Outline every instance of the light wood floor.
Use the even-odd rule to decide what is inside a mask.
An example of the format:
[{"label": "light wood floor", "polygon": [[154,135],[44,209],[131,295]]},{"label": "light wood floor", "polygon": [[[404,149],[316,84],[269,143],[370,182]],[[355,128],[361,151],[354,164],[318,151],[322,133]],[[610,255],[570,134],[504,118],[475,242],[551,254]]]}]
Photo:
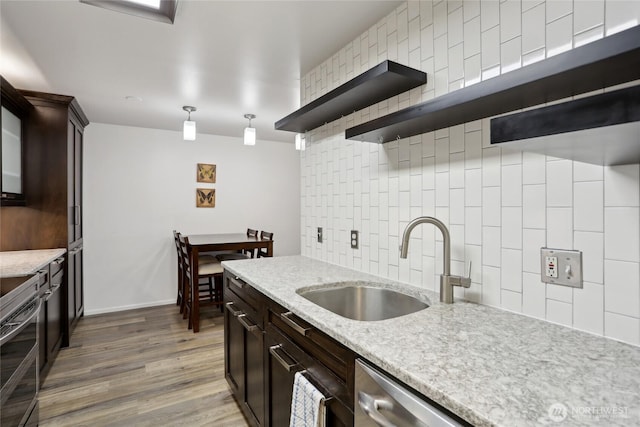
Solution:
[{"label": "light wood floor", "polygon": [[201,316],[201,328],[198,334],[188,331],[176,305],[169,305],[86,317],[81,319],[72,336],[72,346],[61,350],[40,392],[40,427],[65,426],[128,426],[151,426],[155,427],[174,426],[247,426],[224,378],[223,317],[218,308],[209,307]]}]

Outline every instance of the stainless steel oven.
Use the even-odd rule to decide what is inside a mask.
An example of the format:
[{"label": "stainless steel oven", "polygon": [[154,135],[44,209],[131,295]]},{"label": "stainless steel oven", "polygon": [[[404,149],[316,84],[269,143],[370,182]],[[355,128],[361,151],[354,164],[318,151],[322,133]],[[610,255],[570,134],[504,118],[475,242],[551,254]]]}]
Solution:
[{"label": "stainless steel oven", "polygon": [[37,322],[41,302],[38,293],[38,287],[42,278],[40,274],[36,275],[6,278],[0,278],[0,282],[2,291],[0,299],[0,402],[1,406],[0,417],[0,423],[3,427],[26,426],[38,426],[38,420],[38,326]]}]

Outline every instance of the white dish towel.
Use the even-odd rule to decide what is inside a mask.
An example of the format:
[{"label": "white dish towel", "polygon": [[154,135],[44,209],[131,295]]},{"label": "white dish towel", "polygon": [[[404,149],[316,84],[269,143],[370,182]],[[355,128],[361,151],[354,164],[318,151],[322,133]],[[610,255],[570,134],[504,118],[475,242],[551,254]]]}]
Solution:
[{"label": "white dish towel", "polygon": [[326,408],[324,402],[325,397],[301,372],[297,372],[294,378],[293,393],[291,406],[290,427],[325,427],[325,418]]}]

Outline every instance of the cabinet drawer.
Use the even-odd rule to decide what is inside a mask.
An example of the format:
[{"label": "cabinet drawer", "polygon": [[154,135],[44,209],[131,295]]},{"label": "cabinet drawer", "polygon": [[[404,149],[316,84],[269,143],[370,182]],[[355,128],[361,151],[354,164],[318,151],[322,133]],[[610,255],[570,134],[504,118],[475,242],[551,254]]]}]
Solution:
[{"label": "cabinet drawer", "polygon": [[50,277],[54,277],[57,273],[62,272],[64,264],[64,257],[60,257],[51,262],[49,266],[50,272]]},{"label": "cabinet drawer", "polygon": [[252,311],[256,312],[260,311],[260,307],[262,307],[264,298],[262,295],[241,279],[236,276],[225,271],[224,278],[224,286],[223,293],[226,295],[233,295],[234,298],[240,300],[249,307]]},{"label": "cabinet drawer", "polygon": [[290,312],[272,301],[268,311],[268,323],[288,337],[296,344],[321,362],[338,376],[342,381],[347,382],[352,380],[352,372],[350,372],[348,367],[353,365],[355,358],[353,352],[337,342],[332,338],[325,334]]},{"label": "cabinet drawer", "polygon": [[293,342],[273,325],[268,325],[266,333],[267,339],[266,348],[267,356],[269,397],[272,401],[268,404],[270,425],[280,425],[286,418],[288,422],[294,376],[296,372],[302,371],[307,378],[327,399],[327,425],[351,425],[353,418],[353,396],[349,391],[349,387],[329,369],[321,363],[313,356],[307,353]]}]

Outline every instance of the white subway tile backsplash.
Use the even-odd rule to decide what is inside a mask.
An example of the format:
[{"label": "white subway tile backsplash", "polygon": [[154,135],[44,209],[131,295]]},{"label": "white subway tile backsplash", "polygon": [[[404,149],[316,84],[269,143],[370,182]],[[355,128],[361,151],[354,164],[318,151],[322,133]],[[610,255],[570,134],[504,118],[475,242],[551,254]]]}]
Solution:
[{"label": "white subway tile backsplash", "polygon": [[605,303],[605,310],[609,312],[640,318],[640,308],[638,304],[640,300],[640,263],[636,262],[630,262],[609,260],[605,260],[605,283],[604,287]]},{"label": "white subway tile backsplash", "polygon": [[[500,36],[498,26],[482,32],[481,40],[482,46],[482,51],[481,55],[482,61],[482,69],[483,71],[499,67],[500,63]],[[484,75],[483,76],[483,80],[485,80]],[[492,78],[495,75],[491,75]]]},{"label": "white subway tile backsplash", "polygon": [[573,310],[573,326],[578,329],[600,335],[604,334],[604,291],[602,285],[588,282],[583,282],[583,289],[577,289],[574,291]]},{"label": "white subway tile backsplash", "polygon": [[547,162],[547,206],[552,207],[571,207],[573,202],[573,194],[572,190],[573,184],[573,179],[572,162],[568,160],[559,160]]},{"label": "white subway tile backsplash", "polygon": [[604,231],[605,245],[605,251],[604,255],[606,259],[636,262],[640,262],[640,208],[631,207],[629,208],[623,208],[607,207],[605,210],[605,227]]},{"label": "white subway tile backsplash", "polygon": [[574,174],[573,178],[575,182],[584,181],[603,181],[603,167],[599,165],[587,164],[589,163],[574,162],[573,174]]},{"label": "white subway tile backsplash", "polygon": [[635,207],[640,206],[640,166],[636,164],[634,165],[613,166],[604,168],[604,186],[605,195],[604,204],[608,207]]},{"label": "white subway tile backsplash", "polygon": [[582,251],[583,265],[583,280],[589,282],[600,284],[605,283],[603,282],[604,262],[604,233],[574,231],[574,249]]},{"label": "white subway tile backsplash", "polygon": [[592,181],[590,182],[579,182],[574,184],[574,229],[582,231],[592,231],[599,232],[603,231],[604,223],[603,181]]},{"label": "white subway tile backsplash", "polygon": [[546,17],[547,23],[554,21],[564,16],[568,15],[572,13],[572,0],[553,0],[551,1],[546,1]]},{"label": "white subway tile backsplash", "polygon": [[606,30],[605,34],[608,36],[637,25],[640,23],[640,2],[633,0],[620,1],[610,0],[605,3],[605,26]]},{"label": "white subway tile backsplash", "polygon": [[545,185],[541,184],[534,185],[522,185],[523,203],[523,227],[528,228],[533,228],[544,229],[546,226],[546,214]]},{"label": "white subway tile backsplash", "polygon": [[500,307],[501,297],[501,286],[500,282],[501,278],[500,268],[484,265],[482,267],[482,304],[491,306]]},{"label": "white subway tile backsplash", "polygon": [[481,169],[466,169],[465,172],[465,206],[475,206],[479,207],[482,206],[482,196],[481,173]]},{"label": "white subway tile backsplash", "polygon": [[522,312],[522,293],[510,291],[511,290],[502,289],[501,294],[501,305],[503,309],[518,313]]},{"label": "white subway tile backsplash", "polygon": [[613,313],[605,312],[604,317],[604,335],[613,339],[636,345],[640,345],[640,319],[617,314]]},{"label": "white subway tile backsplash", "polygon": [[572,304],[567,303],[549,299],[547,299],[547,320],[551,322],[561,324],[567,326],[572,326],[573,315],[572,310]]},{"label": "white subway tile backsplash", "polygon": [[547,24],[546,45],[547,53],[547,57],[553,56],[571,49],[573,41],[572,16],[569,15]]},{"label": "white subway tile backsplash", "polygon": [[573,15],[574,19],[574,32],[579,33],[604,24],[604,0],[591,0],[589,1],[578,1],[574,2],[574,11]]},{"label": "white subway tile backsplash", "polygon": [[541,319],[545,319],[546,315],[546,287],[540,280],[540,276],[537,274],[523,272],[523,299],[522,312],[527,315]]},{"label": "white subway tile backsplash", "polygon": [[502,249],[501,254],[501,279],[502,289],[505,289],[517,292],[522,292],[522,251],[510,249]]},{"label": "white subway tile backsplash", "polygon": [[521,67],[522,62],[521,55],[521,37],[517,37],[504,42],[503,42],[501,46],[501,73],[503,74],[513,70]]},{"label": "white subway tile backsplash", "polygon": [[523,231],[523,271],[534,273],[539,275],[541,271],[540,256],[540,248],[547,246],[546,243],[546,230],[530,229],[525,228]]},{"label": "white subway tile backsplash", "polygon": [[506,0],[500,4],[500,32],[501,42],[505,42],[521,35],[521,22],[522,18],[521,13],[521,0]]},{"label": "white subway tile backsplash", "polygon": [[546,28],[545,23],[545,4],[543,3],[539,5],[523,12],[522,17],[522,52],[526,54],[540,49],[545,47]]},{"label": "white subway tile backsplash", "polygon": [[489,266],[500,267],[501,263],[501,234],[500,227],[495,227],[483,226],[482,230],[483,254],[483,264]]},{"label": "white subway tile backsplash", "polygon": [[[538,0],[406,2],[300,79],[301,102],[305,104],[388,58],[428,72],[428,84],[388,99],[309,132],[307,151],[301,153],[301,246],[302,254],[437,291],[442,264],[442,237],[434,227],[420,227],[412,236],[410,260],[398,259],[399,236],[410,219],[423,215],[436,216],[448,226],[452,237],[452,271],[461,275],[473,260],[471,289],[455,289],[456,296],[640,345],[640,165],[606,167],[581,163],[490,145],[490,118],[478,120],[381,145],[343,140],[345,129],[461,88],[593,40],[640,22],[640,2],[605,0],[544,1]],[[540,283],[540,247],[582,250],[584,287],[577,289]],[[348,230],[354,228],[361,231],[361,249],[352,251],[348,244]],[[315,242],[316,226],[325,227],[325,244]]]},{"label": "white subway tile backsplash", "polygon": [[573,223],[572,208],[547,208],[547,243],[548,247],[560,249],[572,249],[573,241]]},{"label": "white subway tile backsplash", "polygon": [[497,227],[501,226],[501,202],[500,187],[485,187],[483,190],[483,202],[482,209],[483,225]]},{"label": "white subway tile backsplash", "polygon": [[509,165],[502,167],[502,178],[501,182],[502,188],[502,206],[522,206],[522,169],[521,165]]},{"label": "white subway tile backsplash", "polygon": [[482,0],[481,3],[481,29],[484,33],[487,30],[498,26],[500,22],[499,9],[499,0]]},{"label": "white subway tile backsplash", "polygon": [[522,249],[522,207],[502,207],[502,248],[518,249]]},{"label": "white subway tile backsplash", "polygon": [[464,42],[464,57],[468,58],[475,55],[479,55],[481,52],[481,43],[480,18],[479,16],[464,23],[463,29],[464,37],[463,36]]}]

